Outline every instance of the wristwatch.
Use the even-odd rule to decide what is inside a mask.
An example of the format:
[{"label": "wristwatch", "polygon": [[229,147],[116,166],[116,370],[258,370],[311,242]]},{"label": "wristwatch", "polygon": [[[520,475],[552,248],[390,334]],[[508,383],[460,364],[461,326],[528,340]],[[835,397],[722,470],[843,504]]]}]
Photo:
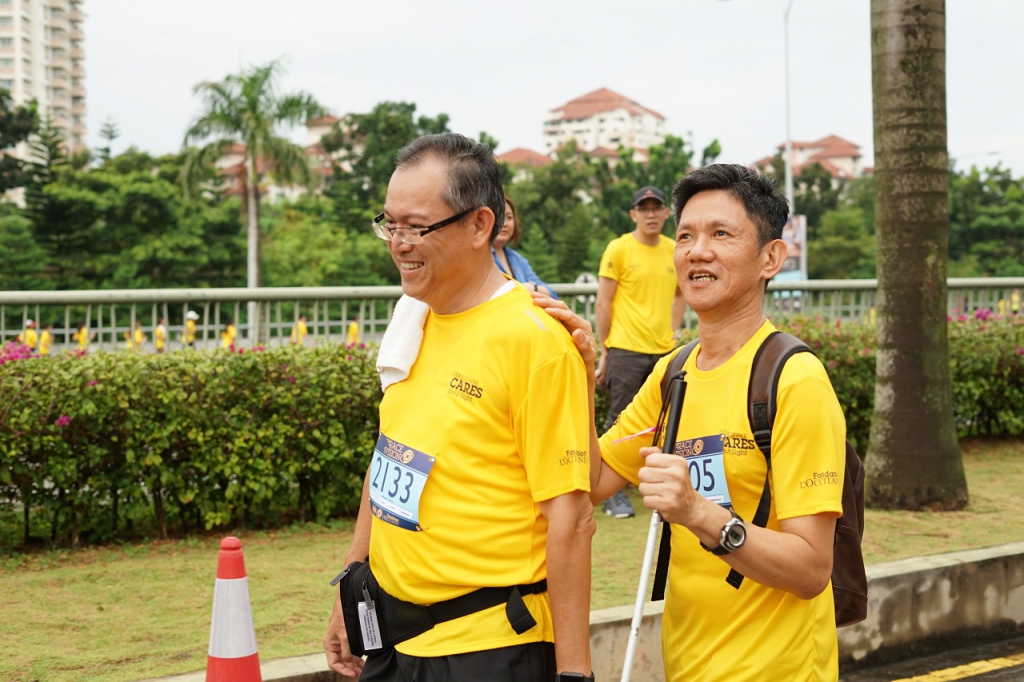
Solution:
[{"label": "wristwatch", "polygon": [[730,509],[733,518],[729,520],[723,525],[720,535],[720,544],[716,547],[709,547],[701,541],[701,547],[706,550],[717,556],[721,556],[726,555],[740,548],[744,544],[746,537],[746,530],[743,520],[736,514],[735,510]]},{"label": "wristwatch", "polygon": [[595,681],[595,677],[593,671],[588,675],[576,672],[564,672],[556,674],[555,682],[568,682],[572,681],[593,682]]}]

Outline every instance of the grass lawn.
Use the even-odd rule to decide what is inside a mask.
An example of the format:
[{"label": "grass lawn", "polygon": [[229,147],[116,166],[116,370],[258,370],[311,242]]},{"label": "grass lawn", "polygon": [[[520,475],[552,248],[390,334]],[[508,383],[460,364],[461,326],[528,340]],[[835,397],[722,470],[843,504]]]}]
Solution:
[{"label": "grass lawn", "polygon": [[[202,538],[67,551],[0,555],[0,594],[4,594],[0,631],[0,680],[132,680],[204,669],[218,544],[223,534]],[[243,541],[260,656],[263,660],[318,651],[334,593],[327,583],[340,568],[350,535],[350,523],[340,522],[326,526],[298,526],[274,532],[235,532]],[[917,555],[1024,540],[1024,513],[1017,494],[1024,480],[1024,440],[996,441],[965,441],[963,447],[971,498],[967,511],[952,513],[867,512],[864,548],[869,564]],[[638,517],[620,521],[600,515],[594,544],[593,609],[633,602],[650,516],[634,498]]]}]

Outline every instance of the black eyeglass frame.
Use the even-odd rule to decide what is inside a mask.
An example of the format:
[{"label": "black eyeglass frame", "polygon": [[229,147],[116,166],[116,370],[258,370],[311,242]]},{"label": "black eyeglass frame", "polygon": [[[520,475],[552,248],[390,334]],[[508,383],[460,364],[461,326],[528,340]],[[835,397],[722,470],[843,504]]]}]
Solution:
[{"label": "black eyeglass frame", "polygon": [[[477,205],[456,214],[446,219],[429,226],[423,227],[412,226],[391,228],[381,222],[386,217],[383,211],[373,219],[373,223],[374,227],[387,232],[391,238],[386,241],[392,241],[396,236],[397,230],[414,230],[421,240],[425,235],[456,222],[460,220],[478,208]],[[384,238],[380,231],[374,229],[379,237]],[[404,239],[399,236],[400,240],[406,243]]]}]

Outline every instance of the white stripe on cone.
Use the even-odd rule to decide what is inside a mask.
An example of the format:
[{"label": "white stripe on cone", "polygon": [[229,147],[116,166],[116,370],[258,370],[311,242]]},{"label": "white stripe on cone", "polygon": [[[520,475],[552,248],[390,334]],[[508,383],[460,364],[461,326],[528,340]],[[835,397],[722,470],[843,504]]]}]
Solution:
[{"label": "white stripe on cone", "polygon": [[255,634],[246,577],[238,579],[216,579],[208,656],[219,658],[241,658],[256,654],[257,650]]}]

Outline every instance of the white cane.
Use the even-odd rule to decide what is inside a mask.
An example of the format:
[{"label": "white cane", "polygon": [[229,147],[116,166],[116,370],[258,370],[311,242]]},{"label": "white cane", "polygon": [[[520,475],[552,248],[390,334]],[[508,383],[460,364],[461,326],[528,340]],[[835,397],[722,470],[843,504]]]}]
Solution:
[{"label": "white cane", "polygon": [[[620,682],[629,682],[638,641],[639,628],[642,621],[651,567],[653,560],[658,529],[661,521],[660,514],[656,511],[652,513],[642,566],[635,607]],[[670,407],[661,452],[674,453],[686,385],[684,380],[685,372],[679,372],[671,378],[670,395]]]}]

